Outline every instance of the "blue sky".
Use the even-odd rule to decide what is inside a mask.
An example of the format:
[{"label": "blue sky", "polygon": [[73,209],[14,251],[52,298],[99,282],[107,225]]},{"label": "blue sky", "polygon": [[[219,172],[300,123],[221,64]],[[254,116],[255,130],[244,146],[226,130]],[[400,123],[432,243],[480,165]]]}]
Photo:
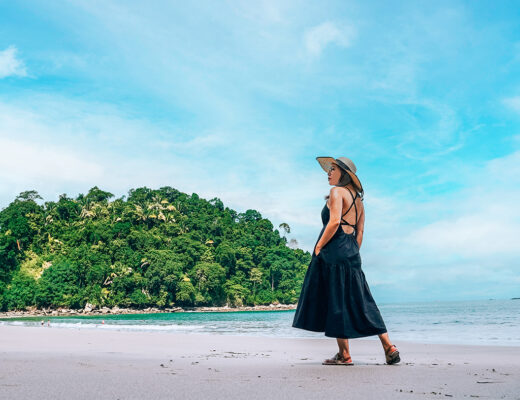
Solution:
[{"label": "blue sky", "polygon": [[329,186],[315,156],[352,157],[365,188],[366,226],[362,254],[365,272],[375,298],[383,302],[501,298],[520,297],[520,208],[520,9],[515,2],[454,1],[418,2],[281,1],[177,2],[17,1],[0,4],[0,209],[8,205],[21,191],[35,189],[48,201],[63,193],[73,197],[96,185],[119,196],[138,186],[157,188],[166,185],[207,198],[218,197],[235,210],[257,209],[276,224],[287,221],[300,247],[311,252],[321,227],[320,212]]}]

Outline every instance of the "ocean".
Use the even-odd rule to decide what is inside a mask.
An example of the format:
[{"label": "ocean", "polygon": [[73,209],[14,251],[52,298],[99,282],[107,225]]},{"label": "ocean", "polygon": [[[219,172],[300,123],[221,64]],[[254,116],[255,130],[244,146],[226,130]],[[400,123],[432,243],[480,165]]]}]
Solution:
[{"label": "ocean", "polygon": [[[399,340],[424,343],[520,346],[520,300],[487,300],[479,301],[439,302],[395,304],[381,304],[379,307],[392,341],[398,343]],[[135,331],[153,331],[166,333],[190,333],[244,335],[295,338],[324,338],[323,333],[310,332],[291,327],[294,314],[292,311],[191,312],[148,314],[58,317],[44,317],[45,324],[41,329],[48,329],[47,320],[51,328]],[[0,319],[0,325],[41,326],[42,317],[27,317],[15,319]],[[369,338],[377,341],[377,336]]]}]

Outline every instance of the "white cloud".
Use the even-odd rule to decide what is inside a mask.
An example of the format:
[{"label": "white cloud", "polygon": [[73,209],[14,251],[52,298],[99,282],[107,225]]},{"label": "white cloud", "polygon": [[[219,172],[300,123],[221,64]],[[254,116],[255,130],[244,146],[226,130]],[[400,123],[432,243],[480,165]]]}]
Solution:
[{"label": "white cloud", "polygon": [[65,182],[92,182],[102,177],[104,172],[101,166],[89,160],[85,154],[81,155],[74,150],[64,146],[15,140],[0,137],[0,146],[3,154],[0,160],[0,179],[9,182],[14,182],[21,180],[28,182],[36,182],[46,180]]},{"label": "white cloud", "polygon": [[520,202],[520,150],[507,156],[488,161],[483,168],[476,168],[472,171],[474,178],[479,177],[477,181],[470,181],[469,187],[457,194],[461,198],[455,203],[446,200],[446,212],[450,215],[415,230],[407,237],[407,241],[414,246],[418,246],[426,252],[446,255],[451,257],[458,256],[466,258],[478,263],[487,263],[490,259],[499,264],[504,259],[520,258],[520,248],[517,241],[520,236],[520,210],[517,206]]},{"label": "white cloud", "polygon": [[512,97],[504,99],[503,102],[505,105],[514,111],[520,113],[520,96],[514,96],[516,97]]},{"label": "white cloud", "polygon": [[423,112],[431,117],[427,124],[423,122],[408,111],[404,112],[409,120],[406,126],[411,128],[406,128],[402,135],[402,138],[397,148],[401,154],[408,158],[412,159],[425,161],[442,156],[455,151],[459,149],[463,146],[466,132],[460,130],[460,122],[456,111],[449,106],[440,102],[424,98],[408,101],[401,101],[400,103],[404,109],[413,106],[415,112]]},{"label": "white cloud", "polygon": [[[178,132],[127,116],[115,107],[101,104],[91,104],[53,96],[39,96],[30,101],[26,100],[19,104],[12,100],[8,103],[0,101],[0,147],[6,155],[0,161],[0,208],[6,206],[21,191],[35,189],[46,200],[54,200],[61,192],[74,196],[96,185],[119,196],[127,193],[128,189],[143,186],[154,188],[170,186],[187,193],[194,192],[205,198],[219,197],[226,205],[240,212],[249,209],[257,209],[277,227],[280,222],[287,222],[297,234],[293,235],[304,248],[311,248],[311,242],[317,236],[321,224],[319,217],[321,198],[315,194],[327,191],[325,177],[319,170],[311,176],[298,169],[290,154],[298,145],[288,147],[261,135],[245,138],[243,132],[214,130],[200,132],[196,135],[191,132]],[[307,241],[303,232],[307,229],[312,239]]]},{"label": "white cloud", "polygon": [[334,44],[345,48],[350,46],[355,33],[355,30],[350,26],[342,26],[341,28],[332,22],[328,21],[311,28],[304,33],[304,42],[308,53],[314,56],[319,56],[325,48],[330,44]]},{"label": "white cloud", "polygon": [[9,46],[6,50],[0,51],[0,79],[5,78],[11,76],[27,76],[26,68],[24,62],[17,58],[17,49],[13,46]]},{"label": "white cloud", "polygon": [[[407,238],[410,245],[424,249],[425,253],[442,255],[438,258],[459,256],[472,259],[477,262],[483,262],[482,257],[501,257],[520,256],[520,250],[518,246],[518,239],[520,235],[520,217],[517,207],[510,207],[495,206],[481,207],[473,210],[471,214],[451,219],[444,219],[416,230]],[[468,203],[474,205],[476,203]]]},{"label": "white cloud", "polygon": [[[509,155],[489,161],[481,166],[474,166],[469,170],[446,170],[444,174],[456,174],[458,182],[466,184],[465,188],[445,195],[436,196],[427,202],[415,202],[408,199],[379,196],[371,190],[367,192],[366,206],[367,216],[362,256],[369,281],[383,297],[396,301],[401,297],[402,301],[413,299],[451,299],[478,298],[482,296],[498,298],[516,295],[520,277],[518,236],[520,238],[520,150]],[[404,287],[408,289],[396,297],[395,289]],[[453,293],[446,289],[446,285],[454,287]]]}]

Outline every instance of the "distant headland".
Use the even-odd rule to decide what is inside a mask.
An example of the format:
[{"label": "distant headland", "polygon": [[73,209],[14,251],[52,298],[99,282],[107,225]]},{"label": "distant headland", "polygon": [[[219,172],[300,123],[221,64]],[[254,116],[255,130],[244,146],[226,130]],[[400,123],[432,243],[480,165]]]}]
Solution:
[{"label": "distant headland", "polygon": [[130,190],[127,195],[113,200],[114,195],[96,187],[74,198],[62,194],[57,201],[44,201],[36,191],[23,192],[0,213],[0,312],[26,312],[32,315],[49,315],[47,310],[58,315],[127,312],[175,312],[181,310],[231,310],[244,307],[277,309],[283,305],[290,307],[297,302],[305,273],[311,257],[310,253],[297,248],[294,241],[289,248],[285,235],[291,232],[289,225],[283,222],[277,229],[257,211],[250,209],[241,213],[224,206],[220,199],[204,200],[194,193],[189,195],[168,186],[155,190],[144,187]]}]

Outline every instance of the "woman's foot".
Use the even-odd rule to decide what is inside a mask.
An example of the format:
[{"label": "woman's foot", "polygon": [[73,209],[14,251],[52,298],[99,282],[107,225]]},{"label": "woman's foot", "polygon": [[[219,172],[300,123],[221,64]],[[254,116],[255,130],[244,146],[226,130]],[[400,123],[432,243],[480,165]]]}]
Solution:
[{"label": "woman's foot", "polygon": [[338,353],[336,353],[336,355],[329,359],[324,360],[321,365],[354,365],[350,356],[349,354],[347,357],[343,357]]},{"label": "woman's foot", "polygon": [[400,357],[399,352],[396,346],[394,345],[390,345],[389,347],[385,349],[386,364],[390,365],[395,364],[400,362]]}]

